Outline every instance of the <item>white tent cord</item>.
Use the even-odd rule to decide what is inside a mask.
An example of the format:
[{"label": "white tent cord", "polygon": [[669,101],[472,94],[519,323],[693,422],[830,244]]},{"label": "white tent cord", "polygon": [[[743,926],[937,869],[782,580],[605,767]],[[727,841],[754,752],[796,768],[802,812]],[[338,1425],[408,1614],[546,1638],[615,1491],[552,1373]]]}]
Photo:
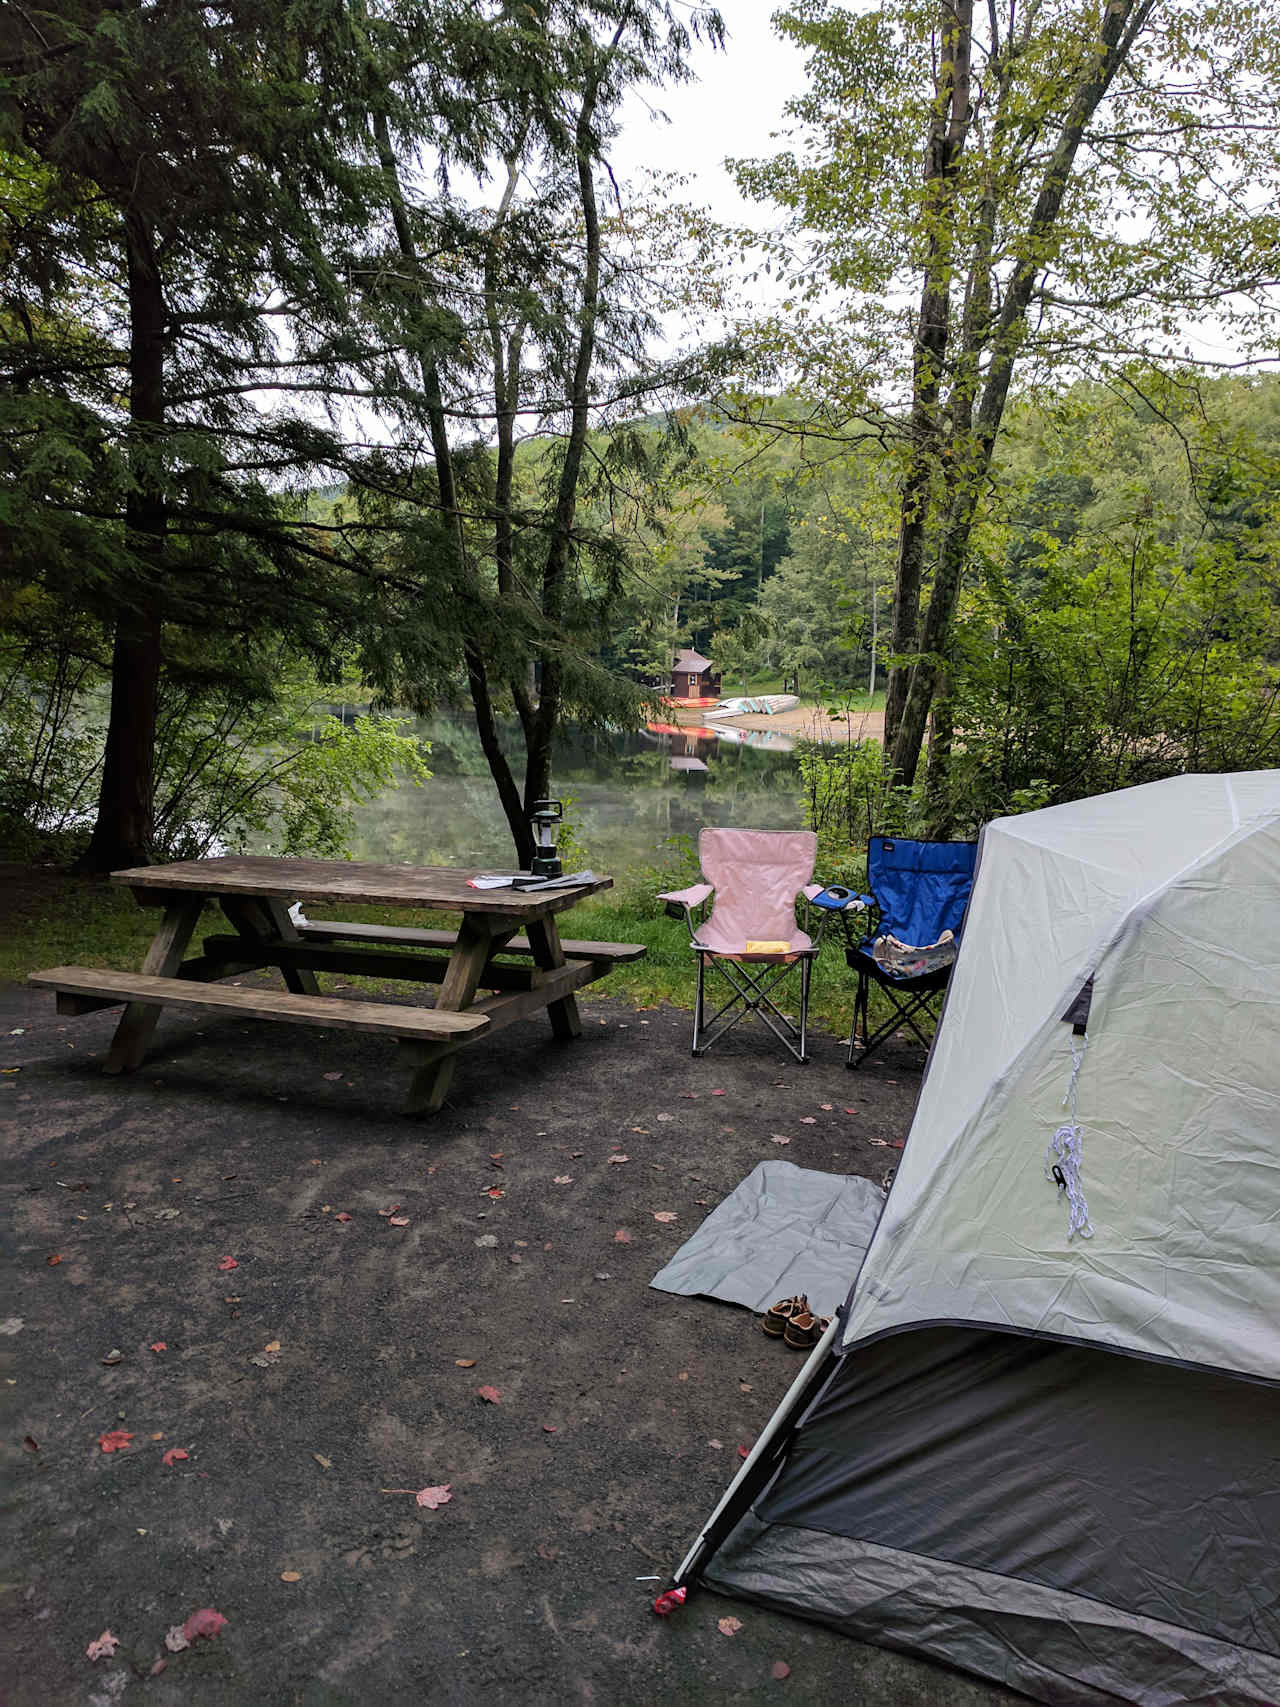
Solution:
[{"label": "white tent cord", "polygon": [[1086,1032],[1078,1049],[1073,1035],[1071,1042],[1072,1070],[1062,1106],[1069,1110],[1069,1119],[1059,1126],[1045,1152],[1045,1177],[1058,1185],[1059,1195],[1065,1190],[1069,1207],[1068,1241],[1078,1234],[1083,1238],[1091,1238],[1093,1234],[1087,1204],[1081,1187],[1082,1135],[1077,1113],[1077,1082],[1088,1041]]}]

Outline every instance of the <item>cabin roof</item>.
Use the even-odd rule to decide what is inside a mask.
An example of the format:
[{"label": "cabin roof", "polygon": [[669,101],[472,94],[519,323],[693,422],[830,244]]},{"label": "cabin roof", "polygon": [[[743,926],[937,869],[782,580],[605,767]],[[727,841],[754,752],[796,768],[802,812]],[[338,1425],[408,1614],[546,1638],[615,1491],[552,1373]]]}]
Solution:
[{"label": "cabin roof", "polygon": [[714,668],[711,661],[689,648],[680,650],[676,658],[674,667],[675,671],[683,673],[701,674]]}]

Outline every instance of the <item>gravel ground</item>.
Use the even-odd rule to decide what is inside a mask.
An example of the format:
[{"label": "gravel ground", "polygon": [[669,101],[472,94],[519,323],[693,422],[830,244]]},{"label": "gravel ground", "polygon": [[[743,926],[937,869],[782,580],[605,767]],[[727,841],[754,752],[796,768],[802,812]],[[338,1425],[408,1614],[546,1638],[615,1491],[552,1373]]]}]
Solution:
[{"label": "gravel ground", "polygon": [[[920,1078],[914,1051],[848,1075],[838,1040],[819,1037],[808,1068],[743,1028],[704,1060],[690,1059],[687,1014],[584,1002],[584,1038],[554,1044],[543,1017],[464,1051],[444,1114],[412,1123],[396,1112],[403,1080],[382,1040],[167,1014],[145,1066],[124,1080],[99,1073],[114,1016],[56,1019],[50,995],[0,987],[0,1111],[7,1137],[6,1451],[15,1492],[4,1610],[8,1706],[438,1702],[711,1703],[764,1700],[968,1707],[1016,1701],[1004,1692],[783,1615],[701,1593],[665,1622],[649,1612],[657,1582],[673,1568],[795,1372],[798,1360],[734,1307],[654,1293],[646,1284],[709,1210],[788,1134],[787,1157],[802,1166],[882,1177],[906,1132]],[[205,1606],[226,1617],[219,1635],[170,1653],[164,1634]],[[85,1648],[109,1628],[120,1645],[94,1663]],[[420,1508],[414,1490],[448,1485],[448,1502]],[[100,1450],[110,1430],[131,1436],[121,1451]],[[727,1637],[717,1623],[731,1612],[743,1627]]]}]

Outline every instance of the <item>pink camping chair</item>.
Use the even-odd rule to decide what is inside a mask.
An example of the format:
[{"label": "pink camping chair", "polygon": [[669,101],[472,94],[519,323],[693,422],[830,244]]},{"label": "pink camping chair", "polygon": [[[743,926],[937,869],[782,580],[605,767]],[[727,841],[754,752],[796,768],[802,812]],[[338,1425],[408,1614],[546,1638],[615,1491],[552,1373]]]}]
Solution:
[{"label": "pink camping chair", "polygon": [[[699,1057],[749,1012],[755,1013],[800,1063],[806,1062],[808,989],[812,964],[818,953],[826,915],[823,911],[816,941],[796,925],[795,902],[802,893],[807,904],[823,892],[823,886],[812,882],[818,840],[812,831],[782,832],[704,828],[699,837],[699,858],[705,882],[662,895],[670,915],[685,915],[699,966],[692,1052]],[[770,998],[796,965],[800,968],[800,1003],[798,1027]],[[705,992],[708,967],[725,979],[733,993],[708,1020]],[[708,917],[704,906],[713,893],[715,900]]]}]

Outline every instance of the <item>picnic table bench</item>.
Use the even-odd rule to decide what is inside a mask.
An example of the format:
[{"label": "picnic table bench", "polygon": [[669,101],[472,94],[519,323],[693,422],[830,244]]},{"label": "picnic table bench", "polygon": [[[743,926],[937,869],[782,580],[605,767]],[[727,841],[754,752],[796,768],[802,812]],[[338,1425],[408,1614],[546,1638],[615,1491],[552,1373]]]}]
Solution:
[{"label": "picnic table bench", "polygon": [[[125,1004],[105,1065],[109,1074],[132,1070],[141,1064],[164,1006],[394,1036],[411,1074],[406,1113],[438,1111],[450,1085],[457,1050],[478,1038],[546,1007],[554,1035],[567,1039],[581,1034],[574,991],[646,953],[643,945],[560,940],[555,916],[613,883],[608,876],[550,890],[471,889],[469,870],[261,857],[222,857],[114,872],[112,881],[130,887],[139,903],[164,911],[139,973],[59,966],[30,974],[30,983],[56,991],[59,1013],[74,1014]],[[294,901],[377,904],[461,913],[457,931],[293,918]],[[410,1006],[320,994],[315,973],[384,978],[439,986],[433,1007]],[[201,954],[185,958],[202,910],[209,901],[218,904],[233,932],[204,937]],[[217,982],[268,966],[280,970],[285,991]]]}]

